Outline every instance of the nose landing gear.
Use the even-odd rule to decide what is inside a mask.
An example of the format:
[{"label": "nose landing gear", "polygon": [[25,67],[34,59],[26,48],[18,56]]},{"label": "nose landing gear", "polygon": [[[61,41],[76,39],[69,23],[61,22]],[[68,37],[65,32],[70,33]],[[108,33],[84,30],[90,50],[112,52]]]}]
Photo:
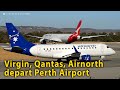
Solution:
[{"label": "nose landing gear", "polygon": [[100,60],[103,61],[103,59],[106,57],[104,56],[100,56]]}]

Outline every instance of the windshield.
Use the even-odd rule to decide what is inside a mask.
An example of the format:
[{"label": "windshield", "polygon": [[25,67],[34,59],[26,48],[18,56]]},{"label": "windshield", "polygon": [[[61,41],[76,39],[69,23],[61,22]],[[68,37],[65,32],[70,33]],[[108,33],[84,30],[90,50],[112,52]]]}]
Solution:
[{"label": "windshield", "polygon": [[106,47],[109,48],[109,46]]}]

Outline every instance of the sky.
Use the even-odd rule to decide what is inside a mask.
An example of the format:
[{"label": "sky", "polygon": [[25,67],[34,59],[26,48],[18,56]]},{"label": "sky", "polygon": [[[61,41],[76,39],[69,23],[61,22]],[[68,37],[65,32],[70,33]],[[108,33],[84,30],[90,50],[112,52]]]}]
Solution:
[{"label": "sky", "polygon": [[81,28],[86,28],[103,29],[120,29],[120,11],[0,11],[0,26],[5,26],[6,21],[7,22],[10,22],[14,24],[16,26],[43,26],[47,27],[64,28],[76,28],[77,25],[80,20],[82,20],[82,24]]}]

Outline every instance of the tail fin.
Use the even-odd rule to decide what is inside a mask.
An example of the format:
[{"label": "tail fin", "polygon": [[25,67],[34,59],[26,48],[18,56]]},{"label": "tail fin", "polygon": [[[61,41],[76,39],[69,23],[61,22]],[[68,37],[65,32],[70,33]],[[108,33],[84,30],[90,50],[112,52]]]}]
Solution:
[{"label": "tail fin", "polygon": [[[23,50],[25,49],[29,49],[30,47],[34,45],[34,44],[31,43],[26,40],[19,32],[12,23],[6,23],[6,26],[9,37],[11,46],[13,49],[13,47],[17,47],[21,48],[24,52],[24,53],[28,53]],[[27,51],[28,50],[26,50],[26,51]]]},{"label": "tail fin", "polygon": [[76,30],[74,34],[80,35],[80,27],[82,23],[82,20],[80,20],[76,28]]}]

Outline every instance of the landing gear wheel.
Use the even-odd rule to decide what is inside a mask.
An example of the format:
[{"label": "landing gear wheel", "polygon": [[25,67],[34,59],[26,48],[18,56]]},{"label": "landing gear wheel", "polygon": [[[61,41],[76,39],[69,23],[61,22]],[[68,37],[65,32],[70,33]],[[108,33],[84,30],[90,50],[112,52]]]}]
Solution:
[{"label": "landing gear wheel", "polygon": [[104,56],[100,56],[100,61],[104,61],[102,60],[106,57]]},{"label": "landing gear wheel", "polygon": [[59,59],[58,58],[57,62],[61,62],[63,60]]},{"label": "landing gear wheel", "polygon": [[100,58],[100,62],[101,60],[103,63],[103,59]]},{"label": "landing gear wheel", "polygon": [[72,58],[70,57],[68,59],[67,57],[67,62],[68,64],[71,59],[72,61]]},{"label": "landing gear wheel", "polygon": [[81,59],[79,58],[75,58],[78,60],[76,61],[81,61]]}]

